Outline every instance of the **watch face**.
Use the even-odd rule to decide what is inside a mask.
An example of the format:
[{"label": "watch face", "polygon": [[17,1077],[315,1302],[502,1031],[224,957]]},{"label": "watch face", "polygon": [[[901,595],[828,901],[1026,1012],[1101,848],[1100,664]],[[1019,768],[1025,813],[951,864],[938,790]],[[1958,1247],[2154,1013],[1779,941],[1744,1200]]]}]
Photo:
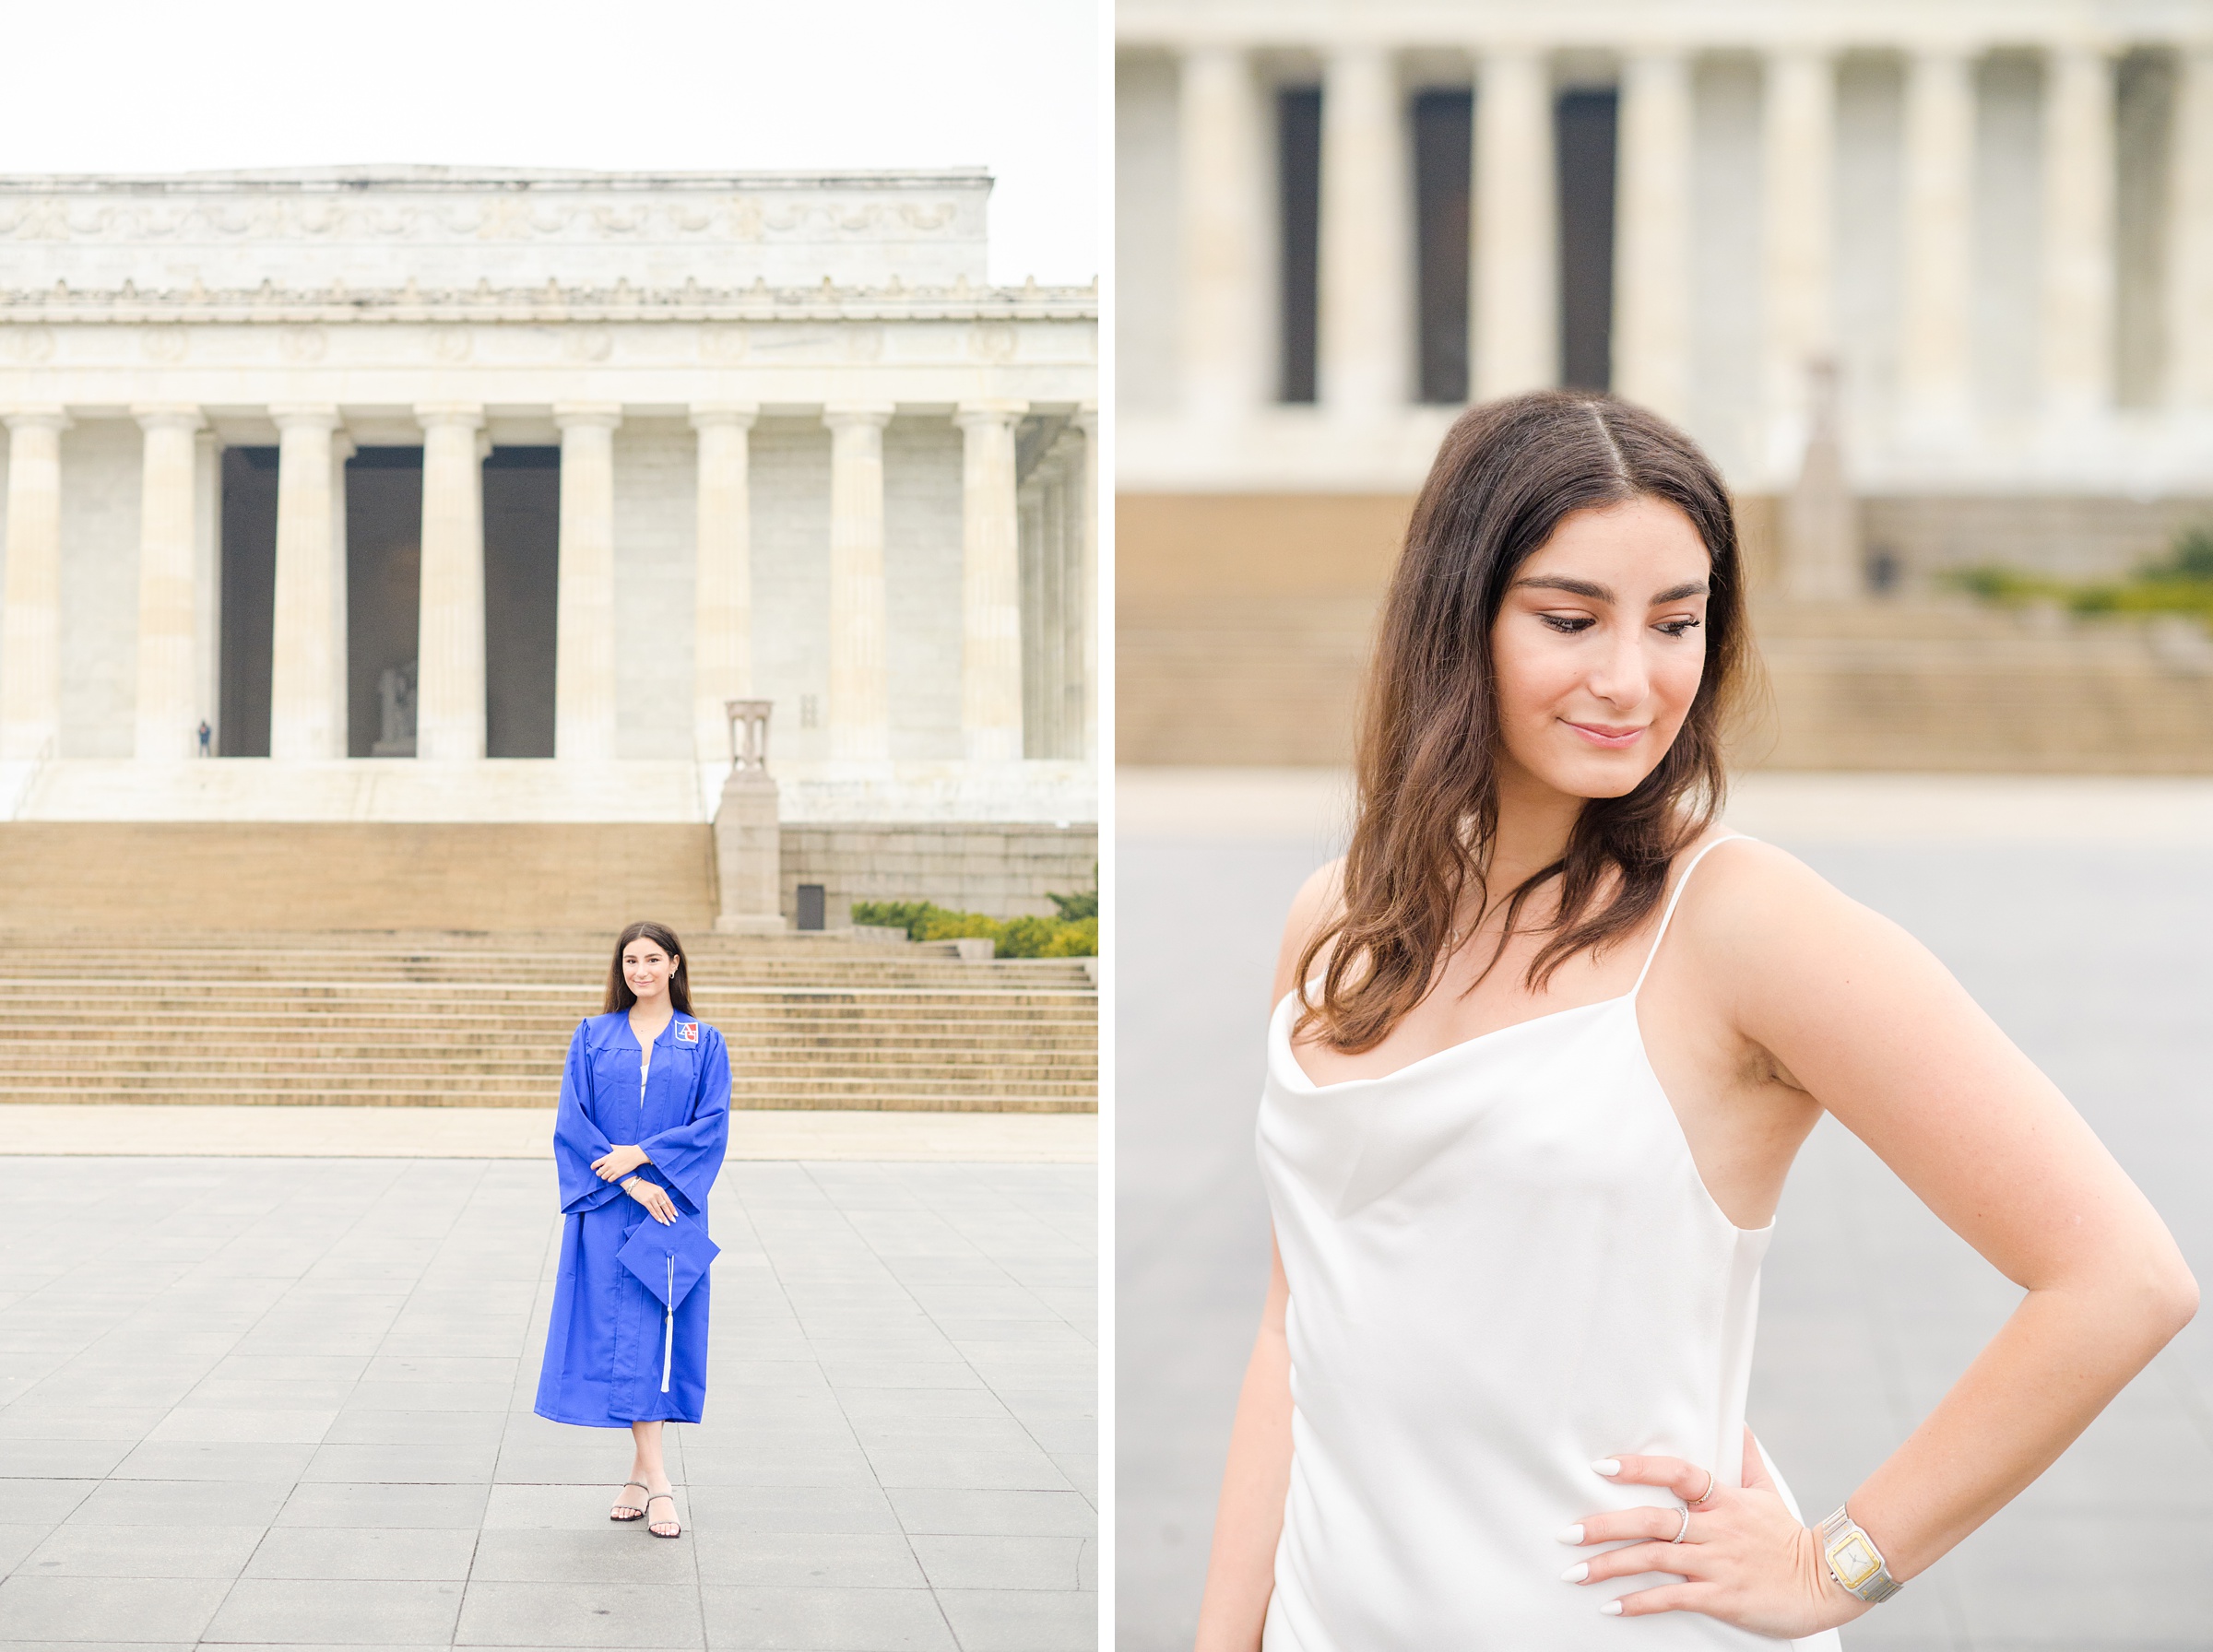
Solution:
[{"label": "watch face", "polygon": [[1855,1531],[1841,1536],[1828,1550],[1828,1559],[1840,1580],[1847,1589],[1857,1588],[1878,1572],[1882,1564],[1864,1536]]}]

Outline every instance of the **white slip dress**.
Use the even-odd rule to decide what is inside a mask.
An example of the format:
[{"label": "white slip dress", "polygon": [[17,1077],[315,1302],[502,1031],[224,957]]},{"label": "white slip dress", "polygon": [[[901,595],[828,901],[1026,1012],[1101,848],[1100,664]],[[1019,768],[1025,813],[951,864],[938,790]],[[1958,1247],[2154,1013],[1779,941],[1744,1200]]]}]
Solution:
[{"label": "white slip dress", "polygon": [[[1298,1066],[1289,1044],[1296,994],[1276,1007],[1257,1142],[1289,1292],[1287,1328],[1294,1407],[1291,1476],[1262,1645],[1266,1652],[1664,1652],[1779,1645],[1701,1613],[1675,1612],[1623,1620],[1600,1613],[1604,1599],[1680,1580],[1659,1573],[1585,1586],[1562,1582],[1564,1568],[1598,1552],[1562,1546],[1560,1529],[1602,1509],[1682,1505],[1663,1489],[1610,1482],[1589,1465],[1620,1453],[1679,1456],[1738,1485],[1760,1265],[1773,1229],[1737,1229],[1705,1189],[1675,1112],[1646,1056],[1637,999],[1692,869],[1723,837],[1694,855],[1677,880],[1638,980],[1627,995],[1534,1018],[1463,1042],[1381,1077],[1316,1085]],[[1839,1652],[1833,1630],[1793,1644]]]}]

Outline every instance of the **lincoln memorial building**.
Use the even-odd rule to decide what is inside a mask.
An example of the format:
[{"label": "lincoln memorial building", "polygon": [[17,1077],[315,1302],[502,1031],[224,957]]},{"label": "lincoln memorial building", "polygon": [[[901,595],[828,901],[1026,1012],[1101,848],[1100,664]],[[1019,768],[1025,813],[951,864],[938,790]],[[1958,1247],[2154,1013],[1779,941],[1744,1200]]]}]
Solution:
[{"label": "lincoln memorial building", "polygon": [[[1802,481],[1812,440],[1853,502],[1853,551],[1829,595],[1860,597],[1940,593],[1950,572],[1992,561],[2075,580],[2120,572],[2213,517],[2213,6],[2205,0],[1126,0],[1118,7],[1118,537],[1124,761],[1216,761],[1188,743],[1193,677],[1218,661],[1289,705],[1321,656],[1355,646],[1422,478],[1446,428],[1468,403],[1551,384],[1607,388],[1677,419],[1719,462],[1742,504],[1756,570],[1777,572],[1783,499]],[[1249,746],[1247,761],[1306,761],[1289,726],[1319,726],[1320,705],[1287,712],[1284,739]],[[1131,679],[1178,682],[1154,716],[1130,696]],[[1268,631],[1281,670],[1237,650]],[[1355,604],[1334,614],[1284,605],[1329,596]]]},{"label": "lincoln memorial building", "polygon": [[[6,428],[0,623],[0,821],[705,823],[731,763],[730,701],[769,702],[768,771],[779,785],[788,882],[825,881],[803,864],[810,830],[1053,836],[1055,876],[1089,860],[1095,812],[1095,289],[988,284],[982,170],[807,174],[609,174],[406,167],[136,177],[0,177],[0,417]],[[860,892],[958,897],[890,879]]]}]

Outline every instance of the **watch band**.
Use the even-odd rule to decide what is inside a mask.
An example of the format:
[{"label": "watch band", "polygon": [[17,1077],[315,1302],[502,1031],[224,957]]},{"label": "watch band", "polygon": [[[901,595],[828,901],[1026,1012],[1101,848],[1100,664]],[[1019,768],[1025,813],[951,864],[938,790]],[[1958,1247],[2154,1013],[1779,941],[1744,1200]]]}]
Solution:
[{"label": "watch band", "polygon": [[1889,1574],[1886,1561],[1869,1535],[1840,1506],[1817,1528],[1824,1562],[1840,1587],[1870,1604],[1886,1601],[1904,1587]]}]

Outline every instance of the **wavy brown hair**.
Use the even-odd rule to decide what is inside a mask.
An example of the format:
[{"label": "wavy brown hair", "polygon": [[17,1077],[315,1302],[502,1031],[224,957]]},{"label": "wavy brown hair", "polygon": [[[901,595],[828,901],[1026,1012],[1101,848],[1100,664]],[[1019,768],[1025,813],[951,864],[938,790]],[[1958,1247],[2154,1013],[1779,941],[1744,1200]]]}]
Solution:
[{"label": "wavy brown hair", "polygon": [[669,998],[676,1012],[689,1017],[693,1014],[688,993],[689,964],[679,938],[669,927],[653,921],[639,921],[627,926],[616,939],[601,1014],[630,1010],[637,1001],[623,974],[622,953],[631,942],[644,938],[659,946],[675,962],[669,982]]},{"label": "wavy brown hair", "polygon": [[[1578,951],[1604,949],[1634,929],[1661,900],[1672,858],[1718,816],[1726,788],[1722,736],[1746,660],[1739,549],[1729,497],[1717,470],[1687,437],[1652,413],[1594,392],[1544,392],[1471,407],[1448,433],[1420,493],[1385,605],[1367,688],[1356,759],[1358,805],[1337,915],[1308,940],[1299,962],[1300,1025],[1346,1053],[1371,1049],[1429,993],[1452,944],[1452,918],[1472,889],[1480,913],[1493,908],[1485,872],[1496,830],[1500,734],[1494,683],[1493,626],[1515,573],[1572,513],[1650,497],[1676,506],[1695,526],[1711,560],[1703,678],[1679,732],[1656,767],[1627,795],[1587,800],[1561,856],[1506,893],[1502,938],[1484,973],[1496,966],[1530,897],[1557,878],[1558,905],[1526,976],[1533,991]],[[1319,1002],[1307,998],[1307,985],[1324,949],[1330,950]]]}]

